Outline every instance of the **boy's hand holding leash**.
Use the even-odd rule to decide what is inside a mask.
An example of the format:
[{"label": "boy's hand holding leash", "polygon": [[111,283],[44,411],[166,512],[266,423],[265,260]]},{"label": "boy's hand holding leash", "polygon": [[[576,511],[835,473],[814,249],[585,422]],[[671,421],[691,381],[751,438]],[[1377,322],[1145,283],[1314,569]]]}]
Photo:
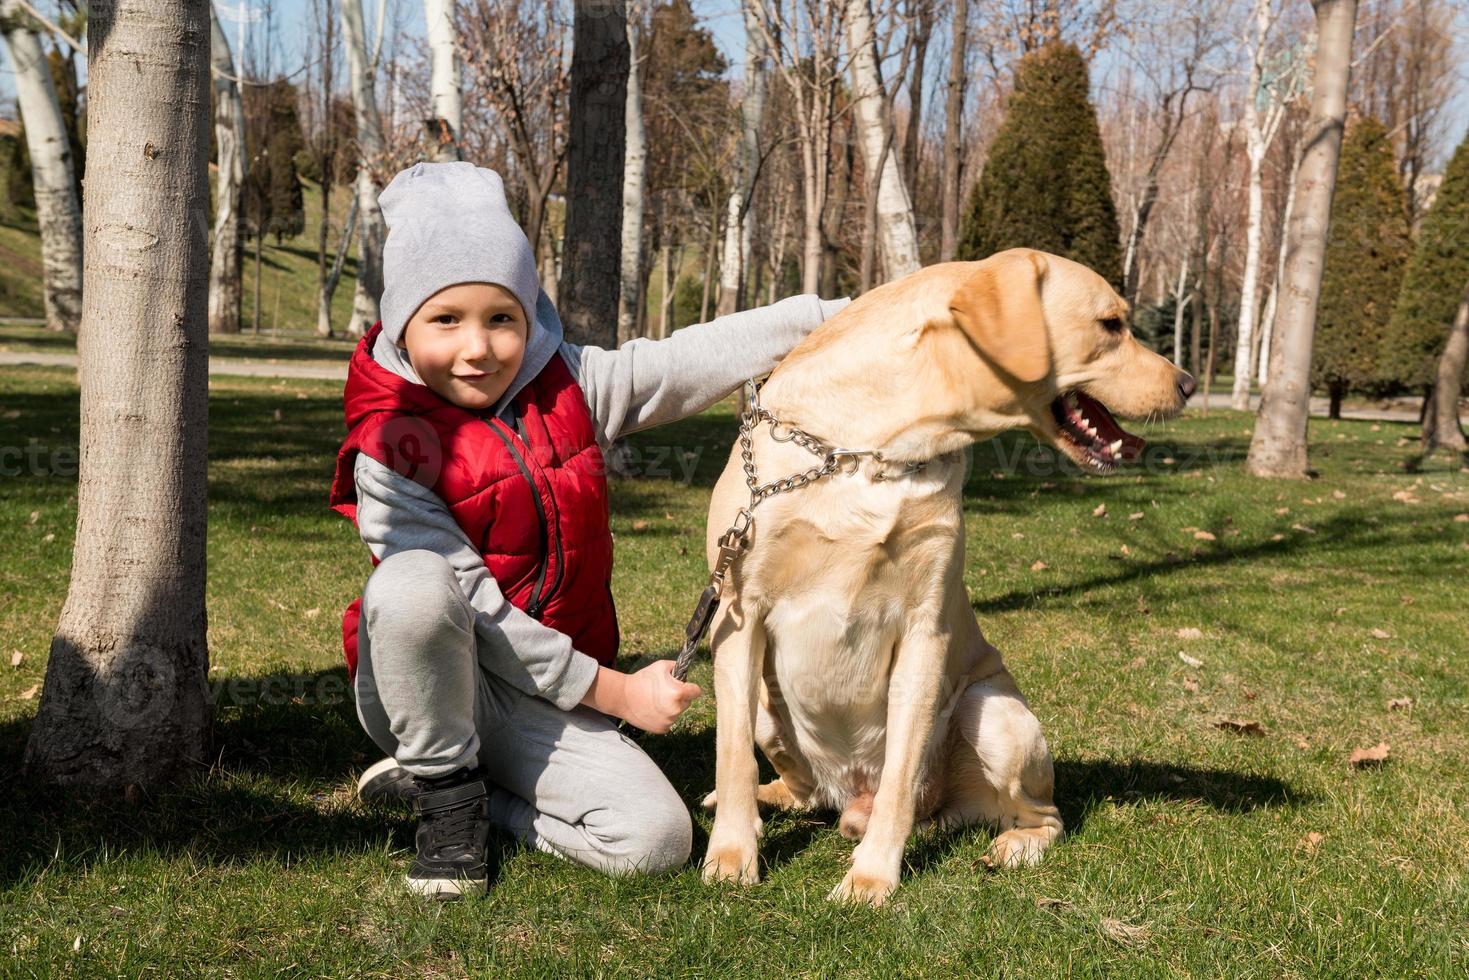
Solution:
[{"label": "boy's hand holding leash", "polygon": [[675,721],[702,692],[698,685],[682,681],[674,676],[674,660],[658,660],[629,675],[602,667],[581,702],[595,709],[624,720],[627,724],[650,733],[663,734],[669,731]]}]

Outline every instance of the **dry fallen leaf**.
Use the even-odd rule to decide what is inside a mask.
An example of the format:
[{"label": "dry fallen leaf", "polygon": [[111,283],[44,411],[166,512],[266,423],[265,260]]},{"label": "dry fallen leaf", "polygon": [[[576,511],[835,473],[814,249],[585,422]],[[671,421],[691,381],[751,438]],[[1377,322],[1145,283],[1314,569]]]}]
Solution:
[{"label": "dry fallen leaf", "polygon": [[1099,921],[1100,928],[1107,937],[1125,945],[1140,945],[1150,938],[1150,932],[1146,927],[1133,925],[1111,917],[1102,917]]},{"label": "dry fallen leaf", "polygon": [[24,654],[19,650],[13,650],[11,657],[11,666],[14,668],[20,666],[24,658]]},{"label": "dry fallen leaf", "polygon": [[1303,533],[1312,534],[1316,533],[1315,529],[1303,524],[1297,523],[1291,526],[1292,529]]},{"label": "dry fallen leaf", "polygon": [[1137,669],[1146,665],[1146,657],[1140,655],[1135,657],[1129,662],[1128,667],[1131,669]]},{"label": "dry fallen leaf", "polygon": [[1012,532],[1012,539],[1020,540],[1026,536],[1021,532]]},{"label": "dry fallen leaf", "polygon": [[1188,655],[1180,651],[1177,655],[1180,660],[1188,666],[1198,668],[1203,666],[1203,661],[1197,658]]},{"label": "dry fallen leaf", "polygon": [[1191,693],[1197,693],[1200,689],[1198,682],[1187,676],[1185,676],[1182,683],[1183,688]]},{"label": "dry fallen leaf", "polygon": [[1263,736],[1265,732],[1262,726],[1257,722],[1232,719],[1223,719],[1214,723],[1214,727],[1224,731],[1228,731],[1236,734],[1252,736]]},{"label": "dry fallen leaf", "polygon": [[1103,517],[1107,516],[1107,508],[1105,503],[1101,503],[1092,511],[1092,516],[1097,517]]},{"label": "dry fallen leaf", "polygon": [[1182,639],[1191,640],[1201,639],[1203,635],[1201,630],[1195,627],[1185,627],[1178,629],[1177,634],[1178,638]]},{"label": "dry fallen leaf", "polygon": [[1392,494],[1393,500],[1412,504],[1420,501],[1411,491],[1405,490],[1401,490]]},{"label": "dry fallen leaf", "polygon": [[1381,764],[1389,757],[1390,744],[1380,741],[1376,746],[1369,748],[1363,748],[1359,747],[1353,750],[1348,760],[1350,765],[1358,767]]},{"label": "dry fallen leaf", "polygon": [[26,523],[33,525],[36,523],[39,517],[39,511],[32,511],[29,515],[28,522]]},{"label": "dry fallen leaf", "polygon": [[1280,508],[1276,508],[1275,513],[1278,515],[1282,516],[1290,513],[1290,507],[1281,507]]},{"label": "dry fallen leaf", "polygon": [[1333,498],[1339,500],[1343,500],[1347,498],[1347,494],[1340,490],[1334,490],[1332,494]]},{"label": "dry fallen leaf", "polygon": [[1325,838],[1323,834],[1313,831],[1305,834],[1300,840],[1299,845],[1309,852],[1314,852],[1319,845],[1323,842]]},{"label": "dry fallen leaf", "polygon": [[1454,522],[1459,523],[1469,523],[1469,513],[1465,513],[1463,514],[1459,514],[1454,517]]},{"label": "dry fallen leaf", "polygon": [[1272,535],[1270,540],[1274,542],[1284,541],[1284,535],[1278,533]]},{"label": "dry fallen leaf", "polygon": [[647,530],[649,526],[648,521],[641,519],[633,521],[632,530],[639,532]]},{"label": "dry fallen leaf", "polygon": [[36,684],[21,692],[19,696],[20,700],[29,700],[34,698],[38,693],[40,689],[40,684]]},{"label": "dry fallen leaf", "polygon": [[1406,710],[1411,708],[1414,703],[1412,697],[1400,697],[1390,699],[1386,702],[1388,710]]},{"label": "dry fallen leaf", "polygon": [[1392,639],[1392,634],[1379,628],[1373,628],[1370,632],[1373,637],[1381,640]]},{"label": "dry fallen leaf", "polygon": [[53,541],[55,537],[55,533],[48,533],[44,535],[42,540],[45,542],[49,542]]},{"label": "dry fallen leaf", "polygon": [[1036,560],[1031,567],[1031,571],[1044,571],[1049,567],[1046,563],[1040,560]]},{"label": "dry fallen leaf", "polygon": [[1128,519],[1131,521],[1135,521],[1143,519],[1145,515],[1144,512],[1134,512],[1130,513]]},{"label": "dry fallen leaf", "polygon": [[309,619],[314,619],[320,614],[320,608],[318,607],[304,611],[304,616]]},{"label": "dry fallen leaf", "polygon": [[1194,537],[1196,540],[1207,541],[1215,541],[1216,537],[1213,533],[1203,530],[1194,532]]},{"label": "dry fallen leaf", "polygon": [[1125,544],[1120,546],[1120,554],[1124,556],[1129,556],[1131,553],[1129,546]]}]

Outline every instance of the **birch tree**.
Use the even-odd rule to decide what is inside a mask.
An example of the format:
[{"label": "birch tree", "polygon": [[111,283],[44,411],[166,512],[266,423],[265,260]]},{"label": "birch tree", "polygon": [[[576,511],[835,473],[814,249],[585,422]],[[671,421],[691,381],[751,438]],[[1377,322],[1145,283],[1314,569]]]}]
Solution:
[{"label": "birch tree", "polygon": [[424,122],[430,159],[436,162],[450,162],[462,159],[459,142],[463,127],[460,65],[458,55],[456,0],[424,0],[427,38],[431,60],[430,94],[432,116]]},{"label": "birch tree", "polygon": [[381,187],[375,169],[383,164],[386,149],[382,121],[377,104],[374,83],[382,43],[386,0],[380,0],[377,15],[376,42],[369,56],[361,0],[341,0],[342,27],[348,62],[348,74],[355,115],[357,148],[359,163],[355,184],[359,254],[353,312],[348,331],[354,337],[362,335],[379,317],[379,306],[383,289],[382,268],[382,249],[387,230],[378,200]]},{"label": "birch tree", "polygon": [[210,26],[207,5],[189,0],[114,0],[92,6],[89,61],[89,153],[86,189],[86,275],[78,372],[81,390],[78,516],[70,585],[50,651],[38,714],[26,748],[25,765],[33,776],[50,782],[115,787],[160,782],[205,762],[210,719],[205,614],[208,302],[208,189]]},{"label": "birch tree", "polygon": [[741,135],[736,176],[732,182],[728,202],[718,310],[720,315],[726,315],[739,309],[746,279],[751,268],[752,241],[756,222],[756,212],[752,206],[754,193],[764,160],[761,143],[768,81],[768,51],[752,0],[742,0],[741,6],[745,40],[744,91],[740,104]]},{"label": "birch tree", "polygon": [[1296,208],[1289,227],[1286,264],[1273,334],[1279,357],[1264,391],[1246,463],[1247,471],[1256,476],[1299,478],[1307,476],[1307,431],[1313,339],[1328,230],[1344,126],[1357,0],[1312,0],[1317,32],[1316,65],[1310,117],[1304,135],[1305,152],[1299,169]]},{"label": "birch tree", "polygon": [[208,317],[210,334],[236,334],[240,332],[241,276],[240,208],[244,169],[246,129],[240,87],[233,56],[213,3],[210,3],[211,58],[214,100],[214,130],[218,165],[215,204],[216,211],[211,256]]},{"label": "birch tree", "polygon": [[621,239],[620,286],[618,302],[617,340],[619,344],[636,337],[642,293],[644,193],[646,153],[641,82],[643,55],[639,44],[642,27],[642,6],[639,0],[628,0],[627,35],[629,65],[625,103],[625,142]]},{"label": "birch tree", "polygon": [[26,7],[17,0],[0,0],[0,23],[13,65],[16,103],[23,118],[26,143],[31,163],[42,254],[44,314],[47,330],[76,333],[82,316],[83,254],[81,215],[77,199],[75,172],[68,136],[50,69]]},{"label": "birch tree", "polygon": [[[889,97],[882,78],[873,16],[869,0],[848,0],[846,15],[846,32],[853,83],[854,117],[856,134],[870,181],[876,181],[875,206],[876,240],[880,248],[884,281],[891,281],[918,270],[920,263],[913,206],[903,178],[901,163],[893,148],[895,134]],[[862,288],[870,286],[869,276],[864,273]]]},{"label": "birch tree", "polygon": [[1263,231],[1263,170],[1266,156],[1285,117],[1288,102],[1293,98],[1300,78],[1300,67],[1294,59],[1272,64],[1270,56],[1271,34],[1280,15],[1272,0],[1254,0],[1252,33],[1247,46],[1250,62],[1243,117],[1248,168],[1246,229],[1231,405],[1235,410],[1248,411],[1252,367],[1252,357],[1257,314]]}]

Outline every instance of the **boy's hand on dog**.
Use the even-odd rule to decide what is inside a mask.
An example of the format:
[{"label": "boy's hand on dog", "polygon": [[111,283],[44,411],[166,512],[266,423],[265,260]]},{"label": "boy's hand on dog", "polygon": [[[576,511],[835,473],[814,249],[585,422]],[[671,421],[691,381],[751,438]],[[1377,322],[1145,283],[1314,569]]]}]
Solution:
[{"label": "boy's hand on dog", "polygon": [[698,685],[677,680],[672,674],[674,660],[658,660],[630,675],[626,675],[623,694],[624,710],[617,713],[630,723],[651,733],[658,734],[666,733],[675,721],[702,692]]}]

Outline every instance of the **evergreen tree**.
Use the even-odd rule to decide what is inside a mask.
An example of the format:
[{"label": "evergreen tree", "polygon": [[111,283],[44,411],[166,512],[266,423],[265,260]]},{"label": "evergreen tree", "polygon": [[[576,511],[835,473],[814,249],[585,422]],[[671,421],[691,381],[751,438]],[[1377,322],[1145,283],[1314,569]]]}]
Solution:
[{"label": "evergreen tree", "polygon": [[1431,209],[1423,220],[1415,249],[1408,263],[1384,341],[1380,359],[1384,380],[1419,391],[1433,385],[1437,366],[1469,275],[1469,154],[1469,137],[1458,147],[1446,170]]},{"label": "evergreen tree", "polygon": [[1410,234],[1391,141],[1381,121],[1365,116],[1349,125],[1342,149],[1324,267],[1312,367],[1312,385],[1328,390],[1332,418],[1339,418],[1342,398],[1348,391],[1367,392],[1381,381],[1379,358],[1411,248]]},{"label": "evergreen tree", "polygon": [[1080,51],[1070,43],[1053,42],[1023,58],[1017,67],[1014,91],[982,174],[966,209],[959,245],[960,259],[979,259],[1009,247],[1029,247],[1059,254],[1089,266],[1120,290],[1122,283],[1120,236],[1096,114],[1089,100],[1088,70]]}]

